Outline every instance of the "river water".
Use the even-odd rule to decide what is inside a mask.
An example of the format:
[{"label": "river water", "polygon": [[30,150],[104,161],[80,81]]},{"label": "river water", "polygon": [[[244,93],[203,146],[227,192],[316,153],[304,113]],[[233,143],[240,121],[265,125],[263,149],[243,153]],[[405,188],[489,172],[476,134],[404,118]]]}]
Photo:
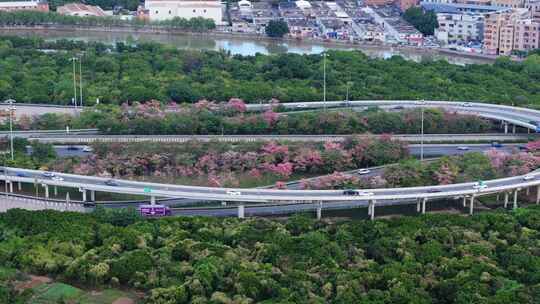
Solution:
[{"label": "river water", "polygon": [[110,32],[71,31],[53,30],[5,30],[0,30],[0,35],[38,36],[48,40],[64,39],[101,42],[111,44],[118,42],[134,43],[141,42],[157,42],[174,46],[180,49],[213,50],[224,50],[234,55],[253,55],[257,53],[266,54],[292,53],[305,54],[318,54],[328,49],[359,50],[373,58],[389,58],[395,55],[399,55],[407,59],[418,62],[443,59],[450,63],[460,65],[480,63],[492,63],[492,59],[472,58],[449,54],[441,54],[434,51],[426,51],[411,49],[398,48],[387,46],[356,45],[351,47],[336,45],[331,46],[303,41],[291,41],[279,42],[238,37],[223,38],[219,37],[138,33]]}]

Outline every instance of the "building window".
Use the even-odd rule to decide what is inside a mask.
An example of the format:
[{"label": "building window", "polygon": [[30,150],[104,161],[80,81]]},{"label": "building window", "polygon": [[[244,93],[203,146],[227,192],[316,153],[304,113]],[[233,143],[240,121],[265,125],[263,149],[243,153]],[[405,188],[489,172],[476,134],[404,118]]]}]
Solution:
[{"label": "building window", "polygon": [[197,10],[193,9],[193,13],[196,13],[196,11]]},{"label": "building window", "polygon": [[157,9],[155,12],[155,14],[158,14],[159,13]]},{"label": "building window", "polygon": [[205,9],[202,11],[205,13],[208,11]]},{"label": "building window", "polygon": [[169,9],[169,15],[173,14],[172,13],[171,9],[170,11]]}]

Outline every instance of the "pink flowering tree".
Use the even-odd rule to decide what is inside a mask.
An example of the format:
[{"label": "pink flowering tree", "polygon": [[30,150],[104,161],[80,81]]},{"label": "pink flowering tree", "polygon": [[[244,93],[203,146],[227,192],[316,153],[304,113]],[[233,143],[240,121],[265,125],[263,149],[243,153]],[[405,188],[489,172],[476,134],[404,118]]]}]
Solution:
[{"label": "pink flowering tree", "polygon": [[246,112],[247,108],[245,103],[242,99],[236,98],[231,98],[226,105],[226,109],[233,112],[237,112],[242,113]]}]

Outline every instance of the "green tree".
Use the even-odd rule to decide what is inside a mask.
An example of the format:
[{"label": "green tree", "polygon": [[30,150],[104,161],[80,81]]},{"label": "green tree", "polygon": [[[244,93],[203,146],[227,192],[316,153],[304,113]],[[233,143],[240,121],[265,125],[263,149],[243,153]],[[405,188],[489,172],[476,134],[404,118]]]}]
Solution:
[{"label": "green tree", "polygon": [[265,29],[266,34],[270,37],[281,38],[286,34],[289,33],[289,29],[287,24],[285,21],[281,20],[273,20],[269,21]]},{"label": "green tree", "polygon": [[406,21],[410,23],[424,35],[433,35],[435,30],[438,26],[437,16],[434,11],[430,10],[425,12],[421,7],[413,6],[406,10],[403,16]]}]

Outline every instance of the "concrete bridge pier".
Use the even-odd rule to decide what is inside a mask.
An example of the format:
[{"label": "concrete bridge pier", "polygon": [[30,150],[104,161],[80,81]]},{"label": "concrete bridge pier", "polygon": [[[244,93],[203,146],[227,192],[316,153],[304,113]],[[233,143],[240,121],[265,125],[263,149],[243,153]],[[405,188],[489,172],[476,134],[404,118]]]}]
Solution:
[{"label": "concrete bridge pier", "polygon": [[316,212],[317,220],[321,220],[322,218],[322,202],[319,202],[317,207]]},{"label": "concrete bridge pier", "polygon": [[56,185],[55,185],[53,189],[54,191],[54,196],[58,196],[58,189]]},{"label": "concrete bridge pier", "polygon": [[506,122],[504,122],[504,133],[507,134],[508,132],[508,123]]},{"label": "concrete bridge pier", "polygon": [[421,201],[419,197],[416,201],[416,210],[419,214],[421,211]]},{"label": "concrete bridge pier", "polygon": [[507,192],[505,192],[504,203],[504,208],[507,208],[509,200],[509,193]]},{"label": "concrete bridge pier", "polygon": [[374,220],[375,216],[375,205],[376,201],[375,200],[371,200],[370,199],[369,204],[368,210],[371,210],[369,211],[368,212],[370,216],[370,219],[373,220]]},{"label": "concrete bridge pier", "polygon": [[466,207],[467,205],[467,197],[465,194],[463,197],[463,201],[462,204],[463,202],[463,207]]},{"label": "concrete bridge pier", "polygon": [[526,195],[528,196],[530,193],[530,187],[526,187]]},{"label": "concrete bridge pier", "polygon": [[474,207],[474,202],[475,196],[473,195],[471,195],[470,201],[470,205],[469,214],[472,215],[473,215]]},{"label": "concrete bridge pier", "polygon": [[500,200],[500,195],[501,194],[497,193],[496,198],[496,202],[499,202]]},{"label": "concrete bridge pier", "polygon": [[93,203],[95,200],[95,190],[90,190],[90,198]]},{"label": "concrete bridge pier", "polygon": [[151,205],[155,205],[156,203],[156,197],[155,196],[151,196],[150,199],[150,201]]},{"label": "concrete bridge pier", "polygon": [[517,201],[518,191],[521,189],[516,189],[514,192],[513,208],[513,209],[517,209],[518,208]]},{"label": "concrete bridge pier", "polygon": [[427,198],[423,198],[422,201],[422,214],[425,214],[426,210],[426,206]]},{"label": "concrete bridge pier", "polygon": [[13,193],[13,182],[11,181],[9,181],[9,192],[12,193]]},{"label": "concrete bridge pier", "polygon": [[516,132],[516,125],[513,125],[512,128],[512,133],[515,134]]},{"label": "concrete bridge pier", "polygon": [[43,185],[45,192],[45,197],[48,198],[49,198],[49,189],[48,185],[44,184]]},{"label": "concrete bridge pier", "polygon": [[18,191],[21,191],[22,189],[22,183],[20,182],[18,182]]},{"label": "concrete bridge pier", "polygon": [[540,185],[538,185],[536,191],[537,194],[536,199],[536,204],[538,205],[540,202]]},{"label": "concrete bridge pier", "polygon": [[245,214],[244,205],[239,205],[238,208],[238,218],[243,219],[245,218]]},{"label": "concrete bridge pier", "polygon": [[87,195],[86,191],[87,193],[86,189],[82,189],[82,199],[85,203],[87,200]]}]

